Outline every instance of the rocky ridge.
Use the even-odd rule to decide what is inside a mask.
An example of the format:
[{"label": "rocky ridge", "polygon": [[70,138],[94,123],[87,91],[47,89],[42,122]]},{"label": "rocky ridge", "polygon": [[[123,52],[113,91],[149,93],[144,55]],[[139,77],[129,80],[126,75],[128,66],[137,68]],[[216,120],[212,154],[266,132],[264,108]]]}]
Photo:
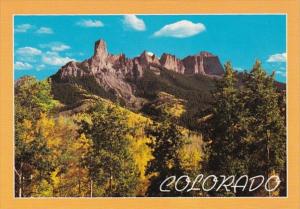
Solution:
[{"label": "rocky ridge", "polygon": [[145,70],[150,70],[159,75],[161,70],[168,70],[183,74],[201,74],[210,77],[218,77],[222,76],[224,71],[218,57],[208,52],[201,52],[195,55],[189,56],[183,59],[180,59],[173,55],[164,53],[160,58],[153,54],[145,51],[139,56],[131,59],[126,57],[125,54],[113,55],[108,52],[106,44],[104,40],[101,39],[95,42],[94,53],[92,57],[81,62],[72,61],[61,67],[57,73],[52,77],[55,82],[68,82],[69,80],[74,78],[79,79],[85,77],[92,77],[96,80],[97,84],[107,91],[113,92],[116,97],[120,98],[129,105],[136,103],[139,103],[139,99],[135,95],[136,87],[132,81],[136,81],[143,76]]}]

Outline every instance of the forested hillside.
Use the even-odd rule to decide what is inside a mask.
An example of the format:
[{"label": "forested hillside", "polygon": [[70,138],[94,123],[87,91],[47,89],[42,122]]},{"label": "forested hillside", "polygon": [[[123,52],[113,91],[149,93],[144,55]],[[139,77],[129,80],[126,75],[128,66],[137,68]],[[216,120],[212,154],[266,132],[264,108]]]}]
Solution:
[{"label": "forested hillside", "polygon": [[[216,77],[199,74],[182,74],[162,68],[147,68],[140,77],[131,77],[126,80],[132,87],[133,96],[124,100],[125,96],[119,96],[120,91],[114,91],[98,84],[99,80],[92,76],[75,77],[71,76],[61,81],[57,74],[45,80],[37,80],[32,77],[24,77],[15,82],[15,196],[20,197],[60,197],[149,196],[274,196],[285,195],[286,189],[286,115],[285,91],[276,87],[274,77],[266,74],[260,63],[256,61],[251,72],[239,74],[234,71],[230,63],[225,64],[224,76]],[[210,175],[246,175],[250,176],[261,175],[266,178],[274,174],[280,175],[281,185],[275,190],[267,193],[262,187],[252,192],[240,188],[235,192],[224,189],[214,191],[174,189],[174,185],[170,184],[170,192],[163,192],[160,188],[161,183],[170,176],[179,177],[185,175],[194,180],[199,174]],[[184,182],[180,182],[177,187],[184,188]],[[206,181],[207,185],[211,185],[214,181]]]}]

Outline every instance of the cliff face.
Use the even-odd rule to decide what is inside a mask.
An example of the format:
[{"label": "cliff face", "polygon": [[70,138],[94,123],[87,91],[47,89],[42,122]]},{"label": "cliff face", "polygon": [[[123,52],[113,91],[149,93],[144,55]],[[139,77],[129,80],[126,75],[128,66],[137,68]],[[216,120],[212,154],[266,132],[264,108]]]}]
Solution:
[{"label": "cliff face", "polygon": [[73,61],[60,68],[58,72],[53,76],[52,76],[55,82],[67,82],[72,78],[79,79],[85,77],[92,77],[96,80],[97,84],[107,91],[113,92],[115,96],[120,98],[130,105],[139,102],[139,98],[135,96],[136,87],[132,81],[136,81],[143,76],[144,72],[148,69],[154,72],[158,75],[160,74],[160,70],[165,69],[173,71],[182,74],[201,74],[209,77],[222,76],[224,70],[217,56],[207,52],[202,52],[196,55],[189,56],[181,60],[172,55],[164,53],[160,58],[153,54],[145,51],[139,56],[132,59],[127,58],[124,54],[116,55],[109,54],[106,44],[103,40],[99,40],[95,43],[94,54],[91,58],[87,59],[82,62],[75,62]]},{"label": "cliff face", "polygon": [[161,66],[162,66],[167,69],[170,70],[174,71],[178,73],[184,74],[186,71],[186,69],[182,62],[177,58],[173,55],[168,54],[164,53],[161,57],[160,62]]},{"label": "cliff face", "polygon": [[188,74],[200,74],[212,76],[219,76],[223,75],[224,71],[218,57],[208,52],[202,52],[197,55],[193,56],[189,56],[187,57],[182,60],[183,64],[184,65],[186,70],[185,73]]}]

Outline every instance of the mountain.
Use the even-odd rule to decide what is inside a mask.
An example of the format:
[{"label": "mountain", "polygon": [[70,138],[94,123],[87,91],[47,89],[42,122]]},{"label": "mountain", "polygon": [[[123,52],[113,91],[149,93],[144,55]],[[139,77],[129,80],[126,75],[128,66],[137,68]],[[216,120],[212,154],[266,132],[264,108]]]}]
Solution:
[{"label": "mountain", "polygon": [[[210,80],[222,76],[224,71],[218,57],[208,52],[202,52],[192,56],[188,56],[182,60],[173,55],[165,53],[159,58],[155,55],[149,52],[145,51],[138,56],[131,59],[127,58],[125,54],[116,55],[110,54],[107,50],[106,44],[104,40],[99,40],[95,43],[94,54],[92,57],[81,62],[72,61],[61,67],[57,73],[51,77],[55,85],[54,92],[60,98],[63,89],[59,87],[72,88],[76,85],[80,86],[92,93],[113,100],[117,100],[129,107],[140,109],[142,107],[147,95],[142,95],[140,88],[146,87],[140,83],[144,80],[151,74],[158,77],[156,83],[163,79],[165,83],[160,87],[174,85],[176,89],[180,88],[173,78],[166,78],[165,72],[168,71],[167,74],[174,74],[175,77],[188,77],[192,75],[198,75],[195,77],[201,77],[205,80]],[[61,98],[65,104],[74,102]],[[187,87],[197,90],[198,84],[194,87]],[[172,79],[166,83],[165,79]]]},{"label": "mountain", "polygon": [[[52,91],[55,98],[65,105],[63,111],[65,112],[80,111],[90,104],[94,100],[100,97],[106,99],[108,99],[136,112],[142,112],[154,119],[163,118],[165,114],[172,115],[182,124],[190,128],[198,118],[202,116],[198,114],[205,112],[210,106],[212,101],[211,91],[215,88],[215,81],[223,76],[224,70],[220,62],[218,57],[208,52],[203,52],[180,59],[174,55],[163,53],[160,58],[154,54],[146,51],[142,52],[139,56],[132,58],[128,58],[125,54],[113,55],[108,52],[106,44],[104,40],[98,40],[95,44],[93,56],[81,62],[72,61],[61,67],[58,72],[50,77],[52,81]],[[275,84],[279,90],[284,90],[286,85],[275,81]],[[236,73],[241,85],[243,78],[243,73]]]}]

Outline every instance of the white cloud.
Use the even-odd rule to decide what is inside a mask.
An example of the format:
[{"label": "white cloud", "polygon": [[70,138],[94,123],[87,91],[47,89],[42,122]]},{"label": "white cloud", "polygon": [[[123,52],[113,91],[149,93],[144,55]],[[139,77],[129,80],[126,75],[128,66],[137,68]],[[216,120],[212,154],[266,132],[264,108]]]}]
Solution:
[{"label": "white cloud", "polygon": [[155,37],[168,37],[183,38],[190,37],[202,32],[206,29],[204,24],[200,23],[194,23],[190,21],[186,20],[182,20],[171,24],[166,25],[158,31],[157,30],[154,34]]},{"label": "white cloud", "polygon": [[22,25],[17,25],[14,30],[15,32],[24,33],[28,31],[30,29],[34,27],[30,24],[20,24]]},{"label": "white cloud", "polygon": [[21,47],[23,48],[19,48],[16,50],[16,54],[20,55],[21,56],[36,56],[41,54],[42,53],[41,50],[31,47]]},{"label": "white cloud", "polygon": [[82,20],[76,23],[78,25],[84,27],[102,27],[105,25],[99,20],[94,20],[88,19],[86,20]]},{"label": "white cloud", "polygon": [[27,70],[32,69],[32,65],[28,63],[19,61],[16,61],[14,65],[14,68],[17,70]]},{"label": "white cloud", "polygon": [[286,67],[281,66],[279,69],[282,70],[286,70]]},{"label": "white cloud", "polygon": [[144,21],[136,16],[137,15],[125,15],[123,20],[123,24],[124,23],[126,27],[133,29],[137,31],[145,31],[146,29],[146,27]]},{"label": "white cloud", "polygon": [[41,71],[41,70],[45,69],[46,65],[45,64],[41,64],[37,66],[36,69],[37,71]]},{"label": "white cloud", "polygon": [[40,47],[43,48],[48,48],[52,50],[53,51],[58,51],[56,52],[63,51],[70,49],[71,47],[63,43],[57,42],[50,42],[52,43],[45,44],[41,44]]},{"label": "white cloud", "polygon": [[48,27],[40,27],[36,32],[36,33],[41,34],[53,34],[54,33],[52,29]]},{"label": "white cloud", "polygon": [[54,51],[63,51],[71,48],[70,47],[70,46],[63,44],[59,45],[53,46],[50,48]]},{"label": "white cloud", "polygon": [[268,59],[267,58],[267,62],[286,62],[287,54],[285,53],[280,53],[276,54],[270,55]]},{"label": "white cloud", "polygon": [[245,69],[240,67],[234,67],[234,70],[241,72],[245,71]]},{"label": "white cloud", "polygon": [[62,57],[56,52],[49,52],[49,51],[44,54],[43,53],[42,59],[43,63],[48,65],[59,66],[65,65],[67,63],[71,61],[75,61],[76,60],[69,57]]},{"label": "white cloud", "polygon": [[153,56],[154,54],[154,53],[149,51],[145,52],[148,54],[146,55]]},{"label": "white cloud", "polygon": [[280,75],[278,76],[286,77],[286,72],[280,71],[275,71],[275,74]]}]

